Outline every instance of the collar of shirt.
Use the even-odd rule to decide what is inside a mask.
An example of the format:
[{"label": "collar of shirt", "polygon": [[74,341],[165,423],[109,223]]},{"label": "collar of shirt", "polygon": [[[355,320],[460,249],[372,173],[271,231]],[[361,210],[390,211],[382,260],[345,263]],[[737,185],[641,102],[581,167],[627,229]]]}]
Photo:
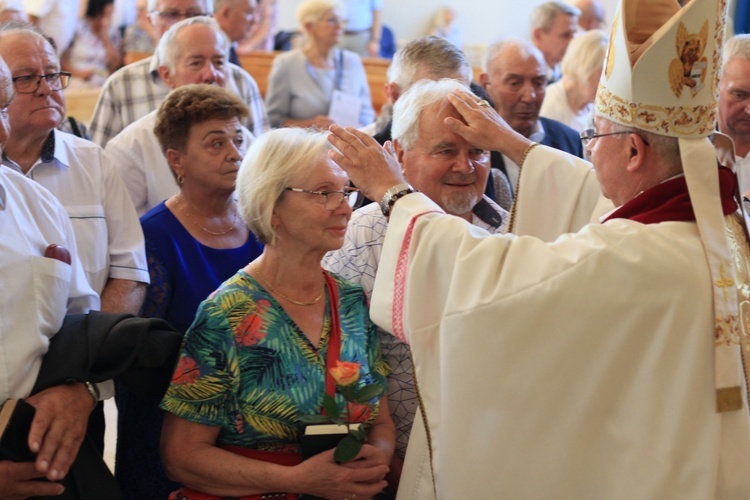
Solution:
[{"label": "collar of shirt", "polygon": [[[43,145],[40,157],[40,161],[43,163],[50,163],[54,159],[55,147],[55,141],[54,130],[50,132],[50,133],[47,139]],[[7,156],[5,151],[3,151],[2,158],[4,162],[10,162],[14,168],[20,172],[20,167],[11,159]]]},{"label": "collar of shirt", "polygon": [[15,170],[23,175],[34,178],[31,174],[35,166],[41,163],[45,164],[49,164],[54,162],[62,166],[69,166],[70,162],[67,156],[65,149],[59,146],[56,137],[56,133],[60,133],[53,129],[45,142],[39,159],[25,175],[20,166],[3,151],[2,156],[3,164]]},{"label": "collar of shirt", "polygon": [[530,140],[541,144],[545,137],[545,131],[542,124],[541,120],[537,119],[536,123],[532,129],[529,139]]}]

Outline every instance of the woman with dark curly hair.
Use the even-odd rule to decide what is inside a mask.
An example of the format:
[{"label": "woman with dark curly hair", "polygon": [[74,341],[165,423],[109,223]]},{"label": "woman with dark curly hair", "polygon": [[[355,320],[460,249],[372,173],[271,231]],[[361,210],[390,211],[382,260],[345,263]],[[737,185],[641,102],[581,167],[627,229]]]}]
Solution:
[{"label": "woman with dark curly hair", "polygon": [[[170,93],[158,111],[154,132],[177,180],[178,192],[146,213],[141,219],[151,280],[141,312],[141,316],[164,318],[181,333],[187,331],[201,302],[223,282],[261,253],[262,247],[239,215],[233,194],[238,170],[246,147],[240,122],[248,113],[247,106],[235,95],[217,86],[199,84],[180,87]],[[127,498],[163,499],[178,486],[167,479],[159,457],[159,438],[163,412],[157,408],[157,402],[140,401],[123,389],[118,389],[117,401],[119,406],[116,476]]]}]

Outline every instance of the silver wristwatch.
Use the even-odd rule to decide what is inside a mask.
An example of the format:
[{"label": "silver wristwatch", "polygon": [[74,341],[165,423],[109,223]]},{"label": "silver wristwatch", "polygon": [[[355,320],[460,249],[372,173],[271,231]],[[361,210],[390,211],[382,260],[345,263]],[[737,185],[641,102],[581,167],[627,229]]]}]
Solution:
[{"label": "silver wristwatch", "polygon": [[380,207],[384,216],[389,217],[390,213],[395,202],[400,198],[416,191],[413,187],[405,183],[400,183],[389,188],[385,193],[380,202]]},{"label": "silver wristwatch", "polygon": [[94,400],[96,404],[100,399],[100,393],[98,387],[94,384],[88,381],[84,381],[83,383],[85,386],[87,390]]}]

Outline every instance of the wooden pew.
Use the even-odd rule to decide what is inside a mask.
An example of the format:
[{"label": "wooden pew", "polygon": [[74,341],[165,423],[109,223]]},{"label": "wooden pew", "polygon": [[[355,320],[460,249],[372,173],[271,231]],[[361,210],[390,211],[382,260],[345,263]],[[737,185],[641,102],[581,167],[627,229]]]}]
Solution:
[{"label": "wooden pew", "polygon": [[71,116],[83,122],[88,126],[92,117],[95,106],[100,92],[100,88],[94,88],[90,89],[66,89],[64,92],[66,103],[66,115]]},{"label": "wooden pew", "polygon": [[[381,107],[387,100],[385,94],[384,86],[387,82],[387,69],[390,63],[390,60],[379,58],[363,58],[362,61],[366,72],[371,95],[372,103],[376,113],[379,113]],[[254,52],[239,56],[241,66],[254,78],[258,85],[261,93],[265,98],[268,86],[268,79],[274,58],[282,52],[275,52]]]},{"label": "wooden pew", "polygon": [[379,114],[382,107],[387,101],[387,97],[385,91],[385,86],[388,82],[387,71],[391,61],[389,59],[377,58],[363,58],[362,60],[367,76],[372,102],[376,115]]},{"label": "wooden pew", "polygon": [[265,97],[267,92],[268,83],[268,79],[273,61],[276,56],[282,52],[278,51],[270,52],[255,51],[248,54],[239,55],[240,65],[244,69],[251,75],[258,85],[261,94]]}]

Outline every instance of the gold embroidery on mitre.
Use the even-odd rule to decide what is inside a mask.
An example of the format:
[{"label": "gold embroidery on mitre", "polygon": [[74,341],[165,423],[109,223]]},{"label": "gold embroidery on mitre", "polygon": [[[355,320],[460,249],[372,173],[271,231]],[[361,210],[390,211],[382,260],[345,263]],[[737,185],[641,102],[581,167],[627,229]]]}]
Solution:
[{"label": "gold embroidery on mitre", "polygon": [[670,107],[631,102],[614,94],[605,87],[600,84],[596,101],[597,112],[606,117],[621,124],[664,135],[672,134],[705,136],[711,133],[715,127],[717,108],[715,100],[710,105],[686,106],[674,106]]},{"label": "gold embroidery on mitre", "polygon": [[684,24],[680,22],[677,30],[676,41],[677,58],[670,63],[669,70],[669,80],[673,92],[679,99],[685,86],[689,88],[693,97],[703,88],[708,65],[707,58],[703,55],[707,46],[709,25],[706,20],[698,34],[690,34]]}]

